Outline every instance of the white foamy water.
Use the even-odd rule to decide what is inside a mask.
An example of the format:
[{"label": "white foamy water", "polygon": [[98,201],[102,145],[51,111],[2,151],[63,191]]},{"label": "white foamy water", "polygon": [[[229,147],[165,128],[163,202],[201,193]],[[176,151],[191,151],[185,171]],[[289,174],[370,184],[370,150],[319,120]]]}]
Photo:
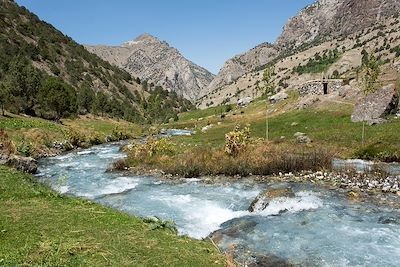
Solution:
[{"label": "white foamy water", "polygon": [[277,215],[283,212],[288,212],[292,213],[297,212],[317,209],[323,205],[323,202],[315,193],[304,191],[298,192],[294,198],[290,198],[284,197],[276,198],[269,202],[269,204],[264,210],[260,211],[256,211],[255,214],[265,216]]},{"label": "white foamy water", "polygon": [[225,207],[216,201],[206,200],[193,197],[190,195],[171,195],[167,197],[151,197],[154,199],[160,199],[173,209],[177,208],[179,213],[181,214],[181,219],[183,223],[180,229],[181,234],[190,236],[199,239],[207,237],[210,233],[218,229],[223,222],[248,214],[250,214],[246,211],[235,211],[227,207]]}]

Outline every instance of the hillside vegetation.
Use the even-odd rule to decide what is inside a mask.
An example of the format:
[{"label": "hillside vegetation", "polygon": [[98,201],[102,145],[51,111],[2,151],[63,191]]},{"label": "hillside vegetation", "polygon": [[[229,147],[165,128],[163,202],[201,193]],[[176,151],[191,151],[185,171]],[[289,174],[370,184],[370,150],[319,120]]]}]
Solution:
[{"label": "hillside vegetation", "polygon": [[[174,93],[170,93],[158,88],[149,88],[146,83],[134,78],[128,73],[104,61],[95,55],[88,52],[85,48],[66,36],[49,24],[40,20],[36,15],[8,0],[0,0],[0,107],[16,114],[21,113],[52,119],[90,113],[110,116],[136,122],[163,122],[175,117],[176,113],[192,108],[191,103]],[[158,112],[152,111],[157,106]]]}]

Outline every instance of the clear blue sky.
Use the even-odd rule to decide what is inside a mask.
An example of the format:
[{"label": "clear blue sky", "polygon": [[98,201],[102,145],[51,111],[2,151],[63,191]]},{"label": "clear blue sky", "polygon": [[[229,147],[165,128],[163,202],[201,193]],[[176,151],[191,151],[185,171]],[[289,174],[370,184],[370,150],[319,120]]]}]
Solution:
[{"label": "clear blue sky", "polygon": [[146,32],[166,41],[172,46],[180,50],[185,57],[215,73],[222,67],[224,61],[263,42],[274,42],[288,18],[297,14],[300,9],[315,1],[313,0],[64,0],[16,0],[17,3],[24,6],[81,44],[98,44],[117,45],[132,39],[141,34]]}]

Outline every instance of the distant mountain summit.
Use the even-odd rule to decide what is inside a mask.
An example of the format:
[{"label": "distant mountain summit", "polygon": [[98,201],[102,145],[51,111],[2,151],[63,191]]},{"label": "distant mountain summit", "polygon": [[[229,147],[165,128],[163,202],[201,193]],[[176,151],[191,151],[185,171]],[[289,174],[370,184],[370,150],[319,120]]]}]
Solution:
[{"label": "distant mountain summit", "polygon": [[125,42],[119,46],[105,46],[101,45],[95,46],[85,46],[87,50],[98,55],[105,60],[122,68],[135,76],[161,86],[165,89],[175,92],[190,100],[196,100],[201,93],[202,89],[208,86],[215,76],[212,73],[188,60],[176,49],[172,47],[166,42],[159,39],[149,34],[145,33],[130,41]]}]

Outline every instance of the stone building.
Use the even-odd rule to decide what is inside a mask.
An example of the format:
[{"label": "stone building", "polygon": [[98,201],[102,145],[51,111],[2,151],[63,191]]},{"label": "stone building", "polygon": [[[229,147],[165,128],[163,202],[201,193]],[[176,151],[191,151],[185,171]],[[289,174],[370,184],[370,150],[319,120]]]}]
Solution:
[{"label": "stone building", "polygon": [[339,92],[340,88],[344,85],[342,79],[322,79],[320,80],[315,80],[309,81],[300,86],[299,90],[300,96],[313,95],[329,95],[336,92]]}]

